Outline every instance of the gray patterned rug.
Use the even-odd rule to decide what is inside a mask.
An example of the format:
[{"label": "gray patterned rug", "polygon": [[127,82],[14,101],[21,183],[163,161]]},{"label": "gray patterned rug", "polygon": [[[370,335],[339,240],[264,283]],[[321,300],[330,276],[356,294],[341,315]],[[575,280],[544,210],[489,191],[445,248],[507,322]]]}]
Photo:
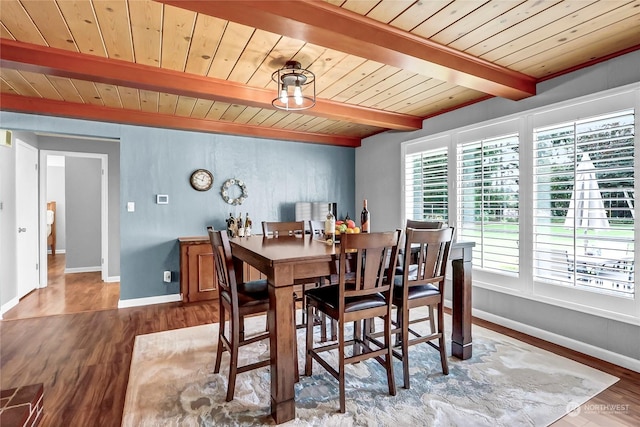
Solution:
[{"label": "gray patterned rug", "polygon": [[[285,425],[350,426],[404,426],[408,425],[463,426],[544,426],[552,423],[617,381],[616,377],[486,329],[473,326],[473,357],[465,362],[449,356],[449,376],[442,375],[437,351],[426,345],[410,347],[411,389],[402,389],[402,369],[400,361],[394,361],[398,395],[389,397],[384,369],[373,360],[347,367],[346,380],[347,414],[339,414],[337,381],[315,362],[313,377],[303,377],[296,387],[296,418]],[[225,403],[228,369],[228,356],[224,356],[220,374],[213,374],[217,336],[217,325],[204,325],[136,337],[123,416],[123,426],[169,426],[274,425],[269,413],[270,388],[268,367],[238,375],[234,401]],[[268,356],[266,343],[257,343],[241,350],[240,357],[249,360]],[[300,372],[304,372],[304,330],[298,330]],[[251,319],[248,330],[264,328],[264,317]]]}]

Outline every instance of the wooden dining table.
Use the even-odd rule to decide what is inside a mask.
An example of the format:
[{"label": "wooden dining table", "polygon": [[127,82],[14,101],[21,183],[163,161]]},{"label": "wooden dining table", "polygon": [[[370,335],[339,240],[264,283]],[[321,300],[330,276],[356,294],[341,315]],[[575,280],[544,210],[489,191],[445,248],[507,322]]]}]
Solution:
[{"label": "wooden dining table", "polygon": [[[243,272],[242,263],[247,263],[265,275],[269,284],[269,300],[268,325],[270,333],[270,345],[271,413],[276,423],[280,424],[295,418],[295,396],[294,387],[296,380],[294,365],[298,363],[297,354],[294,302],[294,284],[306,279],[313,283],[315,278],[326,276],[335,271],[335,257],[340,254],[336,246],[330,245],[310,235],[298,236],[265,237],[261,235],[253,235],[249,237],[238,237],[230,239],[234,259],[238,265],[236,272]],[[452,264],[452,355],[462,359],[471,357],[472,346],[471,333],[471,267],[473,242],[455,242],[452,246],[451,256]]]}]

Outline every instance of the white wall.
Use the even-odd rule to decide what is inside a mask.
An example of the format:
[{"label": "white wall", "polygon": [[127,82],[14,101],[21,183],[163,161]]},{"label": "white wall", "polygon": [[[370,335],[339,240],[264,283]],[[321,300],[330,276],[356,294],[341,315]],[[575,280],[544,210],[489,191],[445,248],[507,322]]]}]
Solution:
[{"label": "white wall", "polygon": [[[372,218],[373,231],[391,230],[402,226],[401,194],[403,174],[401,167],[401,143],[470,125],[598,92],[640,82],[640,50],[591,67],[538,84],[537,95],[520,101],[513,101],[495,98],[425,120],[421,130],[410,132],[388,132],[365,139],[356,152],[356,183],[355,188],[356,202],[367,197]],[[556,306],[480,288],[474,286],[473,293],[474,314],[525,332],[640,371],[640,326],[616,321]]]},{"label": "white wall", "polygon": [[47,159],[46,198],[46,202],[55,201],[56,203],[56,253],[64,253],[66,250],[66,221],[65,214],[66,210],[65,191],[65,156],[49,155]]},{"label": "white wall", "polygon": [[102,177],[101,160],[97,158],[74,157],[70,156],[66,158],[65,177],[67,235],[66,272],[101,271],[101,185]]}]

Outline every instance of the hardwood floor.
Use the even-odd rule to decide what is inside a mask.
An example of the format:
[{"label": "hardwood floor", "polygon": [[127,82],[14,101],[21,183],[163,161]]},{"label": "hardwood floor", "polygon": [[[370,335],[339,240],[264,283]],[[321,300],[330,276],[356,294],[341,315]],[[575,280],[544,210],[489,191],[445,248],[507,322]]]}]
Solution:
[{"label": "hardwood floor", "polygon": [[8,320],[92,311],[116,309],[119,301],[119,283],[102,283],[100,272],[64,274],[65,264],[65,254],[49,255],[47,259],[48,265],[48,286],[41,289],[36,289],[21,299],[18,305],[5,313],[3,319]]},{"label": "hardwood floor", "polygon": [[[79,308],[89,306],[78,300],[94,298],[82,292],[73,297],[65,283],[66,292],[52,292],[34,302],[37,312],[44,313],[49,310],[37,306],[56,307],[56,315],[12,320],[6,318],[0,322],[0,388],[5,389],[35,383],[44,383],[44,416],[40,426],[120,426],[134,341],[137,335],[216,322],[219,314],[217,302],[206,302],[189,304],[173,303],[123,309],[101,309],[97,311],[86,311]],[[579,415],[567,415],[553,426],[637,426],[640,419],[640,374],[616,366],[564,348],[478,319],[473,319],[479,325],[513,337],[617,376],[621,380],[583,406]],[[67,300],[70,312],[66,312],[67,303],[48,301],[57,298]]]}]

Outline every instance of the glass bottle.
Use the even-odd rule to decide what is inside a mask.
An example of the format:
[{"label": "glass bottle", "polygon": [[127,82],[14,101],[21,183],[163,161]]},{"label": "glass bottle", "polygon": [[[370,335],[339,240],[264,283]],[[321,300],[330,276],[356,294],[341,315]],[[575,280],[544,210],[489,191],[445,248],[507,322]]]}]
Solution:
[{"label": "glass bottle", "polygon": [[370,231],[370,214],[367,207],[367,199],[364,199],[363,205],[363,209],[361,213],[361,232],[364,233],[369,233]]},{"label": "glass bottle", "polygon": [[227,225],[227,233],[229,238],[235,237],[233,233],[233,225],[235,221],[234,217],[233,219],[231,212],[228,219],[227,217],[226,223]]},{"label": "glass bottle", "polygon": [[251,220],[248,213],[246,213],[244,229],[244,233],[246,237],[249,237],[251,234],[252,221]]},{"label": "glass bottle", "polygon": [[244,224],[243,222],[241,213],[240,213],[237,221],[238,227],[238,237],[244,237],[245,235],[245,231]]},{"label": "glass bottle", "polygon": [[335,240],[335,217],[332,212],[332,208],[331,204],[328,204],[328,211],[325,222],[325,226],[324,230],[325,238],[328,244],[333,244]]}]

